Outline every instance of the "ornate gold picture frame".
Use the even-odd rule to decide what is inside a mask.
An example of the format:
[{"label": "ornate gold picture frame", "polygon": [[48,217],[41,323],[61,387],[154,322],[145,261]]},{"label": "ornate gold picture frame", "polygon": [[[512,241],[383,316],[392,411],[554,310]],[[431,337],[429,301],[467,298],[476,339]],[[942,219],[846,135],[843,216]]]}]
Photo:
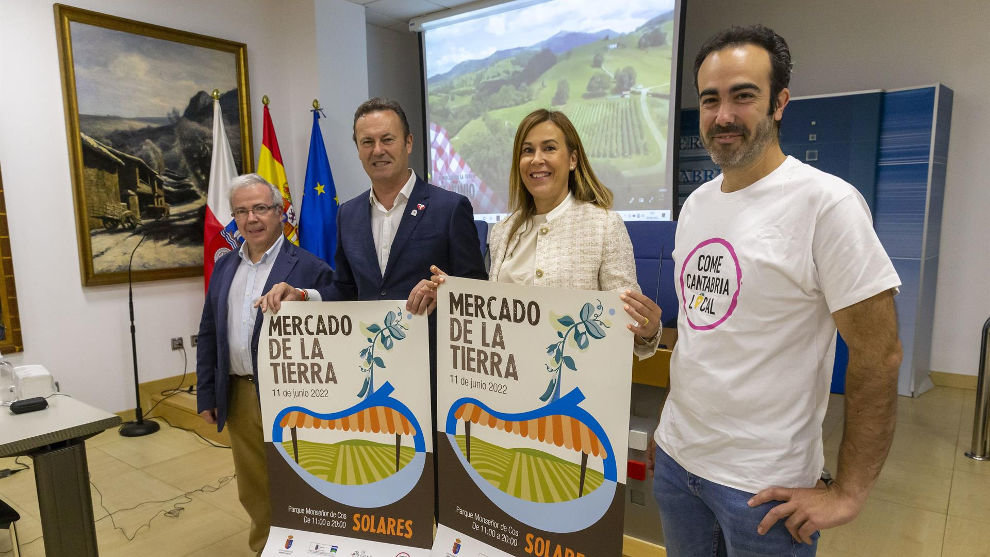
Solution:
[{"label": "ornate gold picture frame", "polygon": [[23,346],[19,319],[13,266],[6,207],[4,197],[4,189],[2,176],[0,172],[0,276],[0,320],[0,353],[6,354],[23,351]]},{"label": "ornate gold picture frame", "polygon": [[127,282],[130,269],[135,282],[202,275],[203,225],[212,150],[212,89],[219,89],[227,136],[239,173],[253,170],[246,44],[239,43],[56,4],[54,4],[83,286]]}]

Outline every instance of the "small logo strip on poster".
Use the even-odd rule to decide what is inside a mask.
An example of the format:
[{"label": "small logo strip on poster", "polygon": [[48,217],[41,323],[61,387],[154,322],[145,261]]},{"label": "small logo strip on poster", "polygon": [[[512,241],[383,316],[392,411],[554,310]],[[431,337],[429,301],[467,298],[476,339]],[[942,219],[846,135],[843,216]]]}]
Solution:
[{"label": "small logo strip on poster", "polygon": [[295,549],[292,549],[295,541],[293,535],[288,535],[284,541],[283,548],[279,548],[277,552],[278,555],[293,555],[296,553]]},{"label": "small logo strip on poster", "polygon": [[337,546],[324,543],[314,542],[309,543],[309,549],[308,554],[313,555],[328,556],[332,556],[336,554],[338,548]]}]

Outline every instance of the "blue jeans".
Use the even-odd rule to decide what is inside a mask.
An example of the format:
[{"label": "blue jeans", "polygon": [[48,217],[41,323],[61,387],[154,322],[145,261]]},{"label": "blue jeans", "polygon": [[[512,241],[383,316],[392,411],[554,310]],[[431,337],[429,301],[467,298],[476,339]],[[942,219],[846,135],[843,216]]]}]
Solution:
[{"label": "blue jeans", "polygon": [[654,495],[658,502],[667,554],[671,557],[742,557],[775,556],[814,557],[817,547],[818,533],[813,534],[813,543],[809,545],[793,540],[783,521],[779,521],[764,535],[757,534],[757,527],[768,511],[780,503],[774,502],[751,508],[746,504],[753,494],[712,482],[691,474],[658,447],[655,454]]}]

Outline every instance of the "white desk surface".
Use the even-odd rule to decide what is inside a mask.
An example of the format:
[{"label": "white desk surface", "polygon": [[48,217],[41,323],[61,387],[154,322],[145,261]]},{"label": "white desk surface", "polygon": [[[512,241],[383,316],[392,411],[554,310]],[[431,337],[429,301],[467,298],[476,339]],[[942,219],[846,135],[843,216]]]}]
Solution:
[{"label": "white desk surface", "polygon": [[27,453],[34,449],[55,443],[93,435],[121,423],[121,418],[113,413],[91,406],[68,396],[57,394],[48,398],[48,408],[23,414],[13,414],[8,407],[0,407],[0,457],[19,455]]}]

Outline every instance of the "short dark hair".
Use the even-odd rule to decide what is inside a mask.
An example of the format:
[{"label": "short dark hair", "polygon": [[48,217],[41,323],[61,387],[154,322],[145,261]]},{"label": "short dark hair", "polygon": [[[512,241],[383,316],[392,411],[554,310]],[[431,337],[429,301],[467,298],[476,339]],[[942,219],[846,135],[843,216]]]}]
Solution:
[{"label": "short dark hair", "polygon": [[390,99],[378,97],[373,97],[360,105],[355,112],[352,127],[352,139],[356,144],[356,123],[359,118],[373,112],[388,111],[392,111],[399,117],[403,130],[403,141],[411,134],[407,118],[402,108],[398,102]]},{"label": "short dark hair", "polygon": [[759,24],[748,26],[733,26],[721,31],[706,41],[702,46],[696,57],[694,65],[694,78],[696,91],[700,92],[698,85],[698,75],[700,67],[710,53],[732,46],[751,44],[760,47],[768,52],[771,64],[771,94],[769,111],[771,115],[776,109],[778,93],[788,87],[793,66],[788,45],[784,39],[771,29]]}]

